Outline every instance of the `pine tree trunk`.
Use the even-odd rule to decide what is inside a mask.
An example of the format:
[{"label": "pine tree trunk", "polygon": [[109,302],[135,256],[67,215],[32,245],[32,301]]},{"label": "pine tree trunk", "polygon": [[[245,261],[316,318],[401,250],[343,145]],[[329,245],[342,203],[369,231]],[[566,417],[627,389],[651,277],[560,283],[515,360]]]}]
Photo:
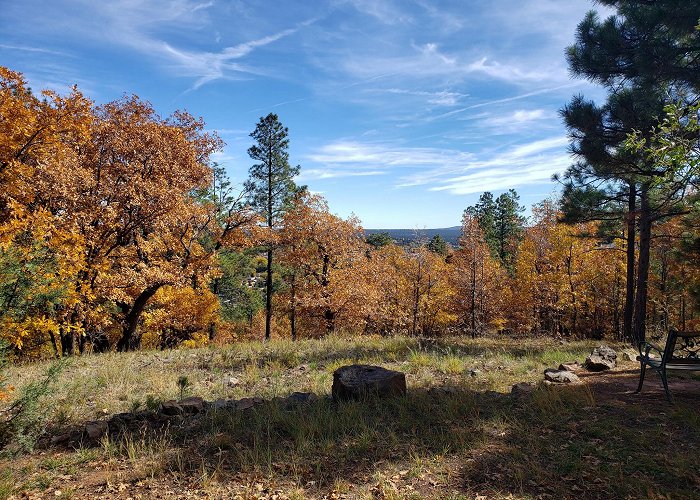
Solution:
[{"label": "pine tree trunk", "polygon": [[[217,326],[215,322],[212,322],[209,326],[209,330],[208,335],[210,343],[215,339],[217,331]],[[218,299],[218,295],[220,290],[220,278],[215,278],[212,283],[212,292]]]},{"label": "pine tree trunk", "polygon": [[634,307],[634,313],[633,330],[635,342],[638,343],[645,341],[646,323],[646,311],[648,291],[648,281],[650,257],[650,248],[652,223],[651,210],[648,196],[649,184],[644,184],[641,189],[640,198],[639,231],[640,235],[636,291]]},{"label": "pine tree trunk", "polygon": [[626,253],[626,291],[623,315],[623,337],[629,341],[634,343],[634,338],[632,328],[634,309],[635,281],[635,258],[636,228],[635,224],[636,218],[636,187],[634,183],[630,183],[629,188],[627,224],[627,233],[626,242],[627,246]]},{"label": "pine tree trunk", "polygon": [[273,256],[272,249],[270,246],[267,251],[266,283],[266,309],[265,332],[265,341],[270,340],[271,334],[271,324],[272,302],[272,266]]},{"label": "pine tree trunk", "polygon": [[296,325],[296,306],[295,301],[296,296],[295,275],[292,275],[290,291],[290,319],[291,337],[294,342],[297,338]]},{"label": "pine tree trunk", "polygon": [[476,337],[476,263],[474,257],[471,264],[471,337],[474,338]]}]

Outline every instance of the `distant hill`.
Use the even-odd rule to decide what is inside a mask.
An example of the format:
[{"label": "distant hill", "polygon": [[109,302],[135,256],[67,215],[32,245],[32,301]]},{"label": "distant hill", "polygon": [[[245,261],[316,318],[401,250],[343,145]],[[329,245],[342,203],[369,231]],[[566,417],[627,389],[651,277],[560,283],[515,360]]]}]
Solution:
[{"label": "distant hill", "polygon": [[461,226],[453,226],[455,227],[427,229],[365,229],[366,234],[388,233],[391,238],[395,240],[397,244],[402,245],[409,244],[419,239],[424,239],[427,243],[434,235],[440,235],[446,241],[452,245],[456,246],[461,233]]}]

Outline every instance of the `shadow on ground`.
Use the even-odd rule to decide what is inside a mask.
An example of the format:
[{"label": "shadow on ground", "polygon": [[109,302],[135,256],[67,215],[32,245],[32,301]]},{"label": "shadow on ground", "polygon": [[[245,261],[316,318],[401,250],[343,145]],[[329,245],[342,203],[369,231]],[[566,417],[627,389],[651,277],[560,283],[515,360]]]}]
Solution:
[{"label": "shadow on ground", "polygon": [[696,380],[671,380],[677,403],[667,404],[659,381],[650,376],[641,395],[632,394],[638,380],[637,370],[622,370],[601,374],[583,374],[584,385],[568,387],[540,387],[522,398],[490,392],[483,393],[458,390],[412,390],[406,398],[335,403],[326,398],[289,408],[271,401],[244,411],[220,411],[189,418],[169,428],[164,435],[128,433],[112,440],[112,453],[130,454],[128,443],[142,443],[139,453],[152,458],[158,442],[157,471],[186,482],[205,474],[223,485],[250,476],[302,488],[306,495],[319,497],[337,492],[339,482],[383,494],[385,478],[400,499],[414,493],[419,497],[472,496],[476,495],[572,498],[602,498],[664,496],[690,498],[700,490],[700,456],[696,453],[700,442],[700,383]]}]

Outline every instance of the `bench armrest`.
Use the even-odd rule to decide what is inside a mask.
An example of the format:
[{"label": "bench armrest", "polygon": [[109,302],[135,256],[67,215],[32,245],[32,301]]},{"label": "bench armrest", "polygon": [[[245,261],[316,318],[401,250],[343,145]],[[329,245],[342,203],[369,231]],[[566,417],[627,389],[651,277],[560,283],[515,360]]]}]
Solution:
[{"label": "bench armrest", "polygon": [[664,349],[657,345],[648,341],[640,342],[640,349],[639,347],[640,352],[644,357],[648,357],[649,353],[652,349],[658,352],[661,357],[663,357]]}]

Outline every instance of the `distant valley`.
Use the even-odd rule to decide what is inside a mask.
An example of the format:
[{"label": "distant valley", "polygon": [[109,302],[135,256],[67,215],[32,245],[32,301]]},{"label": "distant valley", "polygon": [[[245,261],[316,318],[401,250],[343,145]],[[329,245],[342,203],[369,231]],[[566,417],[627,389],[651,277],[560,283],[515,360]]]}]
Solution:
[{"label": "distant valley", "polygon": [[458,243],[461,232],[461,226],[453,226],[455,227],[426,229],[364,229],[367,235],[373,234],[386,233],[400,245],[405,245],[421,239],[427,242],[436,235],[440,235],[443,239],[455,247]]}]

